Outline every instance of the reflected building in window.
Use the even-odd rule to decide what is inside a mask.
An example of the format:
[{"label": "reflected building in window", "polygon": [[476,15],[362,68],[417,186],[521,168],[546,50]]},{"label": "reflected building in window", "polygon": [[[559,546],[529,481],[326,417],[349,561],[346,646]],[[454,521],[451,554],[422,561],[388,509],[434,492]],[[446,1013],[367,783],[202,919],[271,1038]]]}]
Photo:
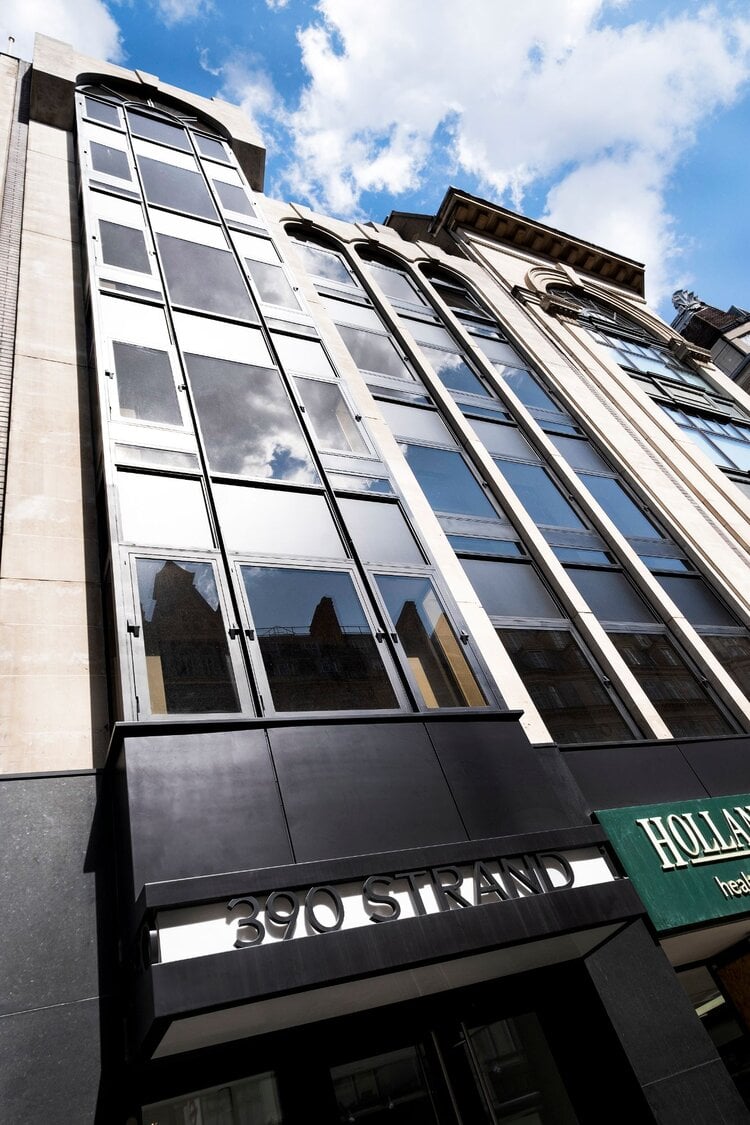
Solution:
[{"label": "reflected building in window", "polygon": [[646,307],[643,270],[624,247],[609,251],[451,187],[435,216],[393,213],[384,224],[348,223],[263,194],[264,146],[242,109],[168,86],[147,73],[93,60],[41,35],[31,64],[0,54],[0,147],[6,155],[0,221],[8,283],[0,310],[0,622],[2,629],[0,789],[6,939],[0,1119],[121,1125],[532,1122],[667,1122],[688,1103],[696,1120],[748,1121],[743,1059],[750,1056],[745,1006],[750,840],[750,399],[708,356],[692,298],[671,328]]}]

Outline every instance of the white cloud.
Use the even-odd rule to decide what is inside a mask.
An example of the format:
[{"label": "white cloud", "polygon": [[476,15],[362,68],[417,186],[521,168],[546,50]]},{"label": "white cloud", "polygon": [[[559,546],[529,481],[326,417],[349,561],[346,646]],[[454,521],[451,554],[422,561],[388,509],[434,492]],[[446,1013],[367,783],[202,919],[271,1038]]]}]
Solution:
[{"label": "white cloud", "polygon": [[169,27],[173,26],[178,23],[190,21],[208,14],[212,9],[212,0],[157,0],[156,7],[161,20]]},{"label": "white cloud", "polygon": [[284,110],[269,83],[251,72],[246,88],[235,71],[235,92],[252,112],[290,130],[290,157],[281,188],[313,206],[351,217],[357,214],[363,192],[383,190],[397,195],[428,183],[433,163],[454,163],[458,183],[470,176],[476,189],[520,210],[529,191],[547,190],[546,221],[647,262],[651,299],[660,298],[679,244],[663,199],[671,177],[702,123],[737,98],[750,73],[750,19],[733,19],[728,1],[654,22],[623,24],[628,5],[620,0],[469,0],[319,0],[314,19],[297,34],[308,79],[294,112]]},{"label": "white cloud", "polygon": [[14,36],[15,42],[10,52],[27,61],[32,60],[34,36],[37,31],[71,45],[79,52],[97,58],[118,62],[122,60],[122,50],[118,26],[102,0],[5,0],[0,31],[0,50],[9,51],[8,36]]},{"label": "white cloud", "polygon": [[288,4],[290,0],[265,0],[266,4],[269,9],[273,11],[278,10],[285,8]]}]

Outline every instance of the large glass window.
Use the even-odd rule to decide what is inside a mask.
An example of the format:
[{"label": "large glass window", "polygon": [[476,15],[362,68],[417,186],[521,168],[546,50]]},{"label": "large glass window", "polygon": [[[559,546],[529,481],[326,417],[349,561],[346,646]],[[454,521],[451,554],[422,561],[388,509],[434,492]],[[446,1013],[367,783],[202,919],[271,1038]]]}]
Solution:
[{"label": "large glass window", "polygon": [[390,339],[384,335],[379,335],[364,329],[343,325],[336,325],[355,363],[360,370],[371,373],[388,375],[395,378],[412,379],[413,377],[407,365]]},{"label": "large glass window", "polygon": [[242,566],[241,571],[274,708],[279,711],[325,711],[394,708],[398,703],[381,658],[379,648],[369,626],[350,575],[344,572],[275,567]]},{"label": "large glass window", "polygon": [[326,499],[317,493],[231,484],[215,484],[214,490],[222,531],[228,549],[248,554],[291,555],[332,559],[345,559],[346,554]]},{"label": "large glass window", "polygon": [[541,526],[550,526],[574,529],[586,529],[586,525],[581,519],[542,466],[494,458],[495,462],[535,522]]},{"label": "large glass window", "polygon": [[526,561],[510,562],[482,559],[462,558],[462,564],[485,610],[491,617],[560,619],[564,616],[530,563]]},{"label": "large glass window", "polygon": [[585,743],[591,741],[619,741],[632,739],[632,733],[571,633],[563,629],[499,629],[498,633],[551,735],[560,745]]},{"label": "large glass window", "polygon": [[223,621],[212,564],[205,562],[190,562],[172,559],[139,558],[136,564],[150,709],[151,714],[169,714],[237,712],[240,708],[229,656],[227,632]]},{"label": "large glass window", "polygon": [[121,535],[124,542],[162,547],[211,548],[214,542],[208,519],[202,485],[199,480],[119,470],[117,475],[121,522]]},{"label": "large glass window", "polygon": [[103,262],[114,267],[149,274],[151,270],[143,231],[106,220],[100,220],[101,251]]},{"label": "large glass window", "polygon": [[232,254],[228,251],[161,233],[157,236],[171,299],[176,304],[254,322],[258,322],[258,316]]},{"label": "large glass window", "polygon": [[403,448],[408,462],[431,506],[437,512],[452,513],[499,520],[499,515],[483,492],[481,487],[468,468],[459,452],[418,445],[404,445]]},{"label": "large glass window", "polygon": [[377,582],[407,661],[410,672],[426,707],[431,708],[441,707],[486,706],[486,702],[431,582],[428,578],[393,575],[377,575]]},{"label": "large glass window", "polygon": [[227,210],[253,218],[257,217],[256,213],[243,187],[214,178],[213,183],[222,206]]},{"label": "large glass window", "polygon": [[132,180],[130,169],[126,153],[119,148],[92,141],[90,145],[91,164],[94,170],[103,174],[126,180]]},{"label": "large glass window", "polygon": [[208,189],[202,176],[199,172],[159,160],[140,155],[138,161],[148,202],[157,205],[161,205],[190,214],[210,218],[216,218],[216,213]]},{"label": "large glass window", "polygon": [[186,355],[186,361],[201,428],[212,472],[300,483],[320,483],[312,461],[305,439],[277,370],[195,355]]},{"label": "large glass window", "polygon": [[295,246],[302,259],[307,272],[320,279],[333,281],[351,287],[360,287],[341,255],[336,252],[305,242],[295,240]]},{"label": "large glass window", "polygon": [[581,479],[621,533],[627,537],[663,538],[662,534],[643,513],[617,479],[586,473],[579,473]]},{"label": "large glass window", "polygon": [[403,566],[423,566],[424,559],[398,504],[394,503],[342,498],[339,503],[347,528],[361,559],[366,562]]},{"label": "large glass window", "polygon": [[113,345],[120,415],[138,420],[173,425],[181,425],[181,416],[168,353],[161,350],[115,341]]},{"label": "large glass window", "polygon": [[734,732],[733,728],[668,638],[663,633],[624,633],[610,632],[610,638],[648,697],[655,706],[675,737],[722,735]]},{"label": "large glass window", "polygon": [[438,1125],[438,1121],[429,1091],[429,1087],[417,1049],[412,1046],[333,1068],[330,1073],[340,1122],[366,1122],[375,1125]]},{"label": "large glass window", "polygon": [[321,448],[361,454],[367,454],[369,450],[363,438],[338,386],[330,382],[297,377],[295,383]]},{"label": "large glass window", "polygon": [[130,126],[134,135],[168,145],[186,151],[190,151],[190,144],[185,130],[179,126],[166,121],[135,110],[129,109],[127,112]]}]

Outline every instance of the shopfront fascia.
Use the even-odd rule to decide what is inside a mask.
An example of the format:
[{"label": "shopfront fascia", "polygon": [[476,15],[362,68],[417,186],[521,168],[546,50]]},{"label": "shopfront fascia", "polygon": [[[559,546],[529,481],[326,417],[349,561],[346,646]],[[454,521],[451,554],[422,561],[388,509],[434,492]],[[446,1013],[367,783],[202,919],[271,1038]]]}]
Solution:
[{"label": "shopfront fascia", "polygon": [[116,782],[123,942],[136,959],[131,1035],[135,1056],[157,1058],[388,1004],[581,957],[642,911],[630,882],[616,875],[601,828],[590,823],[553,750],[533,750],[512,713],[432,718],[223,726],[176,724],[120,728],[111,753]]}]

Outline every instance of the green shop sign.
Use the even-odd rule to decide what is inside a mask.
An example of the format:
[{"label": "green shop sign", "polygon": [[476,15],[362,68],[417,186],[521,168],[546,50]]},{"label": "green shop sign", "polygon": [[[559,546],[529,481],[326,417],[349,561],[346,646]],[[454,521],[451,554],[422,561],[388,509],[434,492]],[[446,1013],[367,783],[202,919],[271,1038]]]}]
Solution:
[{"label": "green shop sign", "polygon": [[596,815],[608,834],[627,873],[638,891],[657,929],[667,930],[750,911],[750,793],[728,797],[710,798],[669,804],[602,810]]}]

